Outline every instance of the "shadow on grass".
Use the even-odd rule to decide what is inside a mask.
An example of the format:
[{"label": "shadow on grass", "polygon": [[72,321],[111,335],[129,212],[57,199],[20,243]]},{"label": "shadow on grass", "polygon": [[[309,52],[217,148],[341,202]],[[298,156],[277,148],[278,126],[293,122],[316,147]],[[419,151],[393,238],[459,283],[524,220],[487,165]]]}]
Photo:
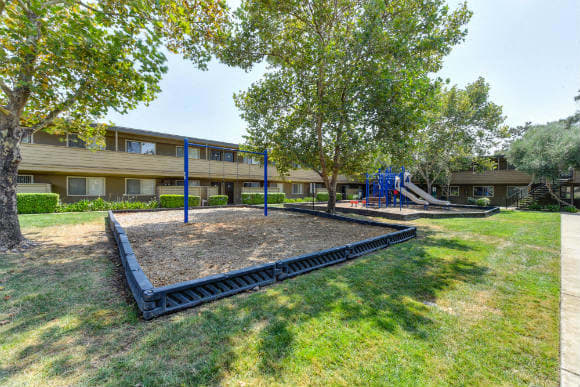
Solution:
[{"label": "shadow on grass", "polygon": [[[14,344],[14,359],[0,368],[0,384],[26,371],[43,357],[45,378],[73,373],[85,384],[110,385],[209,385],[220,384],[226,376],[236,372],[237,362],[249,362],[248,369],[256,364],[258,372],[269,378],[280,378],[295,352],[306,345],[296,337],[312,330],[313,339],[325,335],[327,340],[340,342],[343,328],[368,325],[386,335],[404,332],[420,340],[428,338],[433,324],[428,307],[422,302],[436,300],[437,294],[459,282],[478,282],[488,270],[464,257],[477,248],[458,240],[447,239],[432,233],[423,233],[420,238],[338,266],[327,268],[283,282],[259,292],[243,294],[149,322],[138,319],[136,307],[124,289],[116,251],[110,235],[88,244],[62,246],[57,244],[42,246],[37,262],[28,261],[7,284],[15,288],[15,302],[23,305],[12,322],[0,330],[1,335]],[[429,249],[445,249],[451,259],[431,254]],[[17,344],[19,335],[33,336],[31,343]],[[329,351],[323,344],[310,342],[311,350]],[[21,258],[12,255],[6,262],[17,267]]]}]

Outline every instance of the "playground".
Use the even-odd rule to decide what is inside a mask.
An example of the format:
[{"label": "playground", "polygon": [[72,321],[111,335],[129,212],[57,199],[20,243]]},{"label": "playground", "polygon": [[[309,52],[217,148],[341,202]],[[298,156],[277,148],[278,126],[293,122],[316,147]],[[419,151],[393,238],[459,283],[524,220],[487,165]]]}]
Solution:
[{"label": "playground", "polygon": [[189,224],[183,224],[183,211],[173,211],[118,214],[114,215],[126,232],[141,267],[154,286],[162,286],[245,268],[281,259],[327,249],[389,233],[397,230],[283,211],[271,211],[267,217],[263,216],[262,210],[253,208],[214,208],[193,210],[189,211]]}]

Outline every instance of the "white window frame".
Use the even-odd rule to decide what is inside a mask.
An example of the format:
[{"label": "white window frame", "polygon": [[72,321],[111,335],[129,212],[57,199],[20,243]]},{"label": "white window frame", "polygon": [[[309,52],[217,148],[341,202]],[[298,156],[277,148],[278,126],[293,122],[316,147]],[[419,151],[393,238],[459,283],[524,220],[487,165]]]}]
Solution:
[{"label": "white window frame", "polygon": [[[124,196],[152,196],[156,195],[156,191],[157,183],[156,179],[152,179],[134,178],[125,178],[125,191]],[[140,192],[142,192],[142,181],[147,180],[153,181],[154,182],[154,186],[153,193],[149,194],[146,193],[132,194],[127,193],[127,181],[129,180],[139,180],[140,182]]]},{"label": "white window frame", "polygon": [[18,182],[16,183],[21,185],[30,184],[34,184],[34,175],[26,175],[18,174],[17,177],[18,180],[18,177],[29,177],[30,179],[30,183],[18,183]]},{"label": "white window frame", "polygon": [[260,182],[243,182],[242,187],[245,188],[260,188],[261,186]]},{"label": "white window frame", "polygon": [[[67,176],[66,188],[67,196],[80,197],[100,197],[105,196],[107,191],[106,188],[106,179],[105,177],[93,176]],[[82,195],[70,194],[69,191],[69,179],[72,178],[84,178],[85,180],[85,192],[88,192],[88,179],[102,179],[103,181],[103,193],[100,195],[91,195],[87,193],[88,194]]]},{"label": "white window frame", "polygon": [[[447,197],[446,193],[448,193],[448,197],[459,197],[460,195],[460,187],[457,185],[452,185],[448,186],[442,186],[442,195],[443,197]],[[456,189],[457,190],[457,194],[455,195],[452,194],[452,191]]]},{"label": "white window frame", "polygon": [[[291,188],[292,195],[299,195],[303,194],[303,184],[301,183],[292,183],[292,190]],[[295,192],[295,187],[299,187],[299,192]]]},{"label": "white window frame", "polygon": [[[200,159],[201,157],[201,150],[200,148],[190,147],[190,149],[188,151],[188,158],[191,159]],[[176,146],[176,157],[178,157],[182,158],[183,156],[183,151],[182,151],[182,155],[178,155],[178,149],[182,149],[183,150],[184,147],[182,146]]]},{"label": "white window frame", "polygon": [[[480,185],[476,186],[473,186],[472,193],[473,193],[473,197],[481,198],[484,197],[490,198],[494,197],[495,193],[495,189],[493,185]],[[488,192],[490,187],[491,188],[491,192],[492,194],[488,196],[480,196],[475,194],[475,191],[477,187],[482,188],[488,188]]]},{"label": "white window frame", "polygon": [[[153,144],[154,151],[153,155],[157,155],[157,149],[156,145],[158,145],[154,142],[137,140],[125,139],[125,152],[127,153],[145,155],[150,155],[149,153],[145,153],[139,152],[140,153],[129,152],[128,149],[128,142],[137,142],[141,144],[146,143],[149,144]],[[141,145],[140,150],[142,150],[142,145]]]},{"label": "white window frame", "polygon": [[[34,133],[28,133],[30,134],[25,134],[22,139],[22,143],[25,144],[34,144]],[[25,141],[24,143],[24,138],[28,135],[30,138],[30,142],[26,143]]]}]

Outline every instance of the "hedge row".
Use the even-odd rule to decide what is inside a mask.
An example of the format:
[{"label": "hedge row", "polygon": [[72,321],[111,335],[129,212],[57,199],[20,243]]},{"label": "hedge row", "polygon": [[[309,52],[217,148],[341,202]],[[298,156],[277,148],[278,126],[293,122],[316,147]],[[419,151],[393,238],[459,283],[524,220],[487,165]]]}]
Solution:
[{"label": "hedge row", "polygon": [[59,201],[59,195],[55,193],[17,193],[17,210],[19,214],[51,213],[56,212]]},{"label": "hedge row", "polygon": [[[316,196],[317,201],[328,201],[329,199],[329,193],[327,192],[318,192]],[[336,200],[342,200],[342,194],[340,193],[336,193]]]},{"label": "hedge row", "polygon": [[[264,193],[242,193],[242,204],[254,205],[259,204],[264,204]],[[285,203],[285,193],[268,193],[268,203],[272,204]]]},{"label": "hedge row", "polygon": [[[160,195],[160,203],[161,207],[166,208],[175,208],[184,207],[184,195]],[[201,201],[201,197],[197,196],[190,195],[188,198],[188,207],[196,207],[200,205]]]},{"label": "hedge row", "polygon": [[150,209],[157,208],[159,205],[158,201],[152,200],[148,202],[132,201],[106,201],[101,198],[98,198],[94,200],[82,200],[72,203],[58,205],[57,212],[83,212],[98,211],[119,210],[142,209]]},{"label": "hedge row", "polygon": [[227,205],[228,201],[228,196],[226,195],[214,195],[209,197],[208,204],[211,206]]}]

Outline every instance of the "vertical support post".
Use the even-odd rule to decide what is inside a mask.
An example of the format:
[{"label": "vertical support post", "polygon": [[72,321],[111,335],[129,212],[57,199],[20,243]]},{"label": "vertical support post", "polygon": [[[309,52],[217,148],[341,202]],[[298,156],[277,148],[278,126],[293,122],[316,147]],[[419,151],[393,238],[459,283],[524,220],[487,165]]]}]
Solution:
[{"label": "vertical support post", "polygon": [[365,207],[368,207],[369,189],[368,173],[366,173],[366,190],[365,203]]},{"label": "vertical support post", "polygon": [[184,223],[188,223],[188,204],[189,190],[188,177],[189,173],[188,158],[188,148],[189,146],[187,137],[184,140],[184,146],[183,150],[184,158]]},{"label": "vertical support post", "polygon": [[264,216],[268,216],[268,153],[266,148],[264,151]]}]

